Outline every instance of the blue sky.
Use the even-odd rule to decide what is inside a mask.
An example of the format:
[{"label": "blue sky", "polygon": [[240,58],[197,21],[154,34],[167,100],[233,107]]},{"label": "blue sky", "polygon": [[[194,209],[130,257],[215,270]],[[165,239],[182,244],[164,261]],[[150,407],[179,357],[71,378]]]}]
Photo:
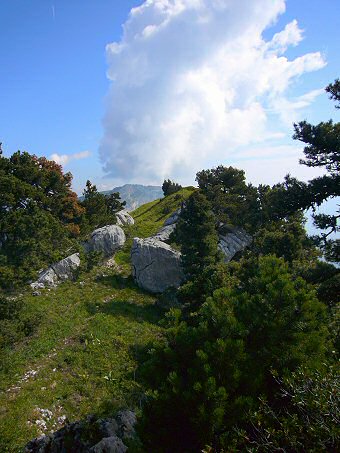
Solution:
[{"label": "blue sky", "polygon": [[[299,73],[279,95],[280,101],[259,94],[260,106],[254,101],[251,109],[242,112],[242,103],[251,103],[250,98],[235,100],[226,121],[235,121],[235,115],[240,114],[240,122],[257,117],[263,112],[269,117],[256,128],[263,127],[262,135],[255,140],[233,140],[223,132],[225,128],[221,118],[221,131],[214,128],[219,119],[217,110],[209,110],[216,87],[211,84],[212,78],[202,77],[202,68],[210,67],[209,77],[224,69],[217,60],[199,59],[200,69],[188,84],[187,75],[192,75],[194,66],[184,67],[183,60],[177,60],[178,48],[186,44],[188,35],[175,36],[177,20],[189,34],[193,14],[189,7],[174,18],[167,34],[161,30],[158,37],[147,37],[148,41],[136,43],[132,32],[140,26],[139,20],[145,25],[159,24],[158,12],[151,8],[140,10],[140,15],[125,28],[129,31],[123,36],[122,29],[131,8],[142,4],[142,0],[2,0],[0,7],[1,28],[0,49],[0,140],[7,156],[18,149],[45,156],[59,155],[66,171],[74,173],[74,189],[79,193],[88,178],[104,189],[126,182],[161,183],[163,176],[192,184],[196,170],[221,163],[244,166],[254,182],[272,182],[281,175],[279,168],[283,159],[292,173],[306,179],[307,172],[302,174],[297,163],[296,144],[291,141],[289,120],[307,118],[313,123],[337,115],[326,95],[315,95],[300,108],[288,107],[286,118],[278,118],[277,110],[300,97],[323,87],[340,75],[340,41],[338,37],[340,6],[339,0],[287,0],[285,13],[279,15],[275,26],[265,28],[261,36],[267,42],[296,18],[305,39],[287,47],[283,54],[291,61],[305,54],[320,52],[326,66],[319,62],[320,69]],[[217,137],[211,149],[196,151],[197,144],[203,141],[197,133],[197,123],[210,136]],[[176,76],[176,94],[181,86],[184,94],[181,99],[189,106],[186,111],[173,103],[172,91],[164,93],[165,88],[173,83]],[[221,34],[210,38],[223,48],[225,42],[236,46],[233,36],[224,38],[222,25]],[[106,52],[106,45],[114,42],[125,45],[117,54],[114,46]],[[181,83],[171,67],[171,63],[182,69]],[[218,81],[218,87],[228,87],[234,79],[231,74],[229,81]],[[244,127],[238,131],[240,137],[253,133]],[[192,101],[196,95],[205,100],[195,106]],[[139,61],[134,69],[127,66],[135,57]],[[194,37],[190,43],[189,53],[197,45]],[[148,59],[144,68],[140,55],[146,55]],[[209,34],[203,44],[209,50]],[[206,95],[204,81],[212,90]],[[161,118],[160,127],[155,122],[155,118]],[[174,143],[164,143],[168,136]],[[130,84],[125,81],[128,77],[134,78]],[[218,148],[229,150],[224,155]],[[246,55],[250,47],[243,46]],[[245,79],[241,87],[248,87]],[[191,119],[197,114],[195,125]],[[254,14],[254,23],[260,19]],[[235,57],[228,54],[229,62]],[[235,25],[235,35],[240,32]],[[195,94],[190,91],[195,84]],[[168,135],[162,136],[164,128]]]}]

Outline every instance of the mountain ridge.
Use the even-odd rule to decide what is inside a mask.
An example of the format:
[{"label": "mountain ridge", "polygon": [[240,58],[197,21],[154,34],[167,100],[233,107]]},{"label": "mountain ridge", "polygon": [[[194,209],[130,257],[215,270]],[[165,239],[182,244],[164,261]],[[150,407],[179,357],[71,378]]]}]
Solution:
[{"label": "mountain ridge", "polygon": [[[100,192],[101,194],[108,195],[115,192],[119,192],[121,199],[126,202],[126,208],[128,211],[132,211],[145,204],[155,200],[163,197],[163,192],[161,186],[152,185],[132,184],[124,184],[124,185],[115,187],[110,190]],[[83,200],[82,196],[78,199]]]}]

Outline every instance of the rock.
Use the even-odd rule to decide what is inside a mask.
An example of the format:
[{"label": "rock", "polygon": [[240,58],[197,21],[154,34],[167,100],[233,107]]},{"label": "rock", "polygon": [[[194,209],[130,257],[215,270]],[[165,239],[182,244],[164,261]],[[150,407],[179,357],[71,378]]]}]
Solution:
[{"label": "rock", "polygon": [[175,250],[169,245],[155,238],[145,238],[147,239],[134,238],[131,254],[132,268],[133,275],[138,285],[144,289],[154,293],[159,293],[171,287],[179,287],[184,280],[184,274],[181,265],[181,253]]},{"label": "rock", "polygon": [[45,288],[47,286],[51,287],[56,286],[59,282],[67,280],[73,277],[74,272],[80,265],[80,260],[79,253],[75,253],[58,262],[53,264],[48,268],[40,273],[36,282],[35,282],[30,285],[32,289],[36,290]]},{"label": "rock", "polygon": [[135,426],[137,421],[135,413],[129,410],[125,410],[118,413],[115,418],[100,419],[96,420],[94,416],[88,416],[85,420],[69,423],[57,431],[34,439],[27,444],[25,448],[25,453],[65,453],[69,452],[86,453],[125,453],[127,449],[123,442],[124,439],[129,439],[135,436]]},{"label": "rock", "polygon": [[135,426],[137,422],[137,418],[135,412],[134,412],[130,410],[119,411],[116,417],[116,419],[118,426],[118,435],[123,439],[129,439],[134,438],[136,434],[135,430]]},{"label": "rock", "polygon": [[152,238],[157,240],[165,242],[169,240],[171,233],[175,230],[176,226],[176,224],[172,224],[170,225],[169,225],[162,227],[156,235],[152,236]]},{"label": "rock", "polygon": [[129,214],[127,210],[123,209],[125,210],[122,210],[117,213],[116,214],[117,221],[117,225],[122,225],[120,226],[127,225],[134,225],[135,222],[134,221],[133,217]]},{"label": "rock", "polygon": [[37,291],[33,291],[32,294],[34,296],[40,296],[41,295],[41,291],[35,290]]},{"label": "rock", "polygon": [[106,418],[108,419],[99,419],[96,421],[96,425],[102,437],[111,437],[116,435],[119,429],[118,424],[116,420],[111,418]]},{"label": "rock", "polygon": [[79,253],[75,253],[60,261],[52,266],[52,267],[56,274],[58,278],[58,280],[64,281],[72,278],[75,270],[80,266],[80,260]]},{"label": "rock", "polygon": [[38,277],[38,280],[30,285],[35,290],[39,288],[42,289],[46,287],[44,286],[51,286],[51,287],[55,286],[58,282],[58,277],[54,270],[52,266],[45,270],[40,273]]},{"label": "rock", "polygon": [[91,453],[125,453],[127,450],[127,448],[119,437],[115,436],[111,436],[111,437],[104,438],[98,443],[93,447],[90,450]]},{"label": "rock", "polygon": [[[31,285],[30,285],[32,289],[38,290],[40,289],[44,289],[45,287],[44,283],[33,282],[35,283],[31,283]],[[40,272],[39,276],[41,274]]]},{"label": "rock", "polygon": [[124,232],[120,226],[116,225],[108,225],[97,229],[92,232],[91,237],[85,245],[85,249],[90,252],[95,251],[102,252],[106,256],[110,256],[123,247],[126,239]]},{"label": "rock", "polygon": [[27,444],[25,448],[25,453],[45,453],[49,447],[49,446],[51,442],[51,437],[47,436],[44,435],[34,439]]},{"label": "rock", "polygon": [[229,262],[234,256],[238,252],[243,251],[246,247],[250,245],[252,241],[252,237],[241,228],[239,227],[228,228],[224,227],[225,231],[219,235],[219,242],[218,247],[224,255],[225,262]]},{"label": "rock", "polygon": [[178,220],[179,216],[181,212],[181,208],[180,208],[174,212],[169,218],[165,220],[164,225],[165,226],[171,225],[175,224]]}]

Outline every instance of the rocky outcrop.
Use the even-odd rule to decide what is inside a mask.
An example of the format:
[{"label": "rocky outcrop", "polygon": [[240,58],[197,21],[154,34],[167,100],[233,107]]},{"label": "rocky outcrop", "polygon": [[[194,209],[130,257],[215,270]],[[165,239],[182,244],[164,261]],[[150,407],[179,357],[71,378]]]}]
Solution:
[{"label": "rocky outcrop", "polygon": [[134,279],[140,287],[148,291],[155,293],[160,293],[171,287],[179,287],[184,280],[184,274],[181,265],[181,254],[169,245],[155,238],[145,238],[147,239],[134,238],[131,254],[132,270]]},{"label": "rocky outcrop", "polygon": [[[177,288],[184,282],[185,278],[181,264],[181,253],[172,248],[167,242],[175,229],[181,210],[181,208],[174,213],[164,222],[164,226],[153,236],[145,239],[135,238],[133,244],[131,253],[132,271],[135,281],[141,288],[154,293],[162,293],[170,288]],[[236,253],[244,250],[251,243],[252,237],[239,227],[229,227],[221,225],[218,247],[224,255],[225,262],[229,262],[234,257]]]},{"label": "rocky outcrop", "polygon": [[134,223],[135,223],[133,218],[129,213],[127,210],[122,210],[117,213],[116,212],[117,224],[118,225],[122,226],[127,225],[134,225]]},{"label": "rocky outcrop", "polygon": [[180,208],[174,212],[169,218],[165,220],[164,225],[164,226],[176,224],[175,223],[178,221],[180,213],[181,213],[181,208]]},{"label": "rocky outcrop", "polygon": [[128,449],[121,439],[116,436],[112,436],[110,437],[104,438],[93,447],[90,450],[91,453],[126,453]]},{"label": "rocky outcrop", "polygon": [[107,257],[111,256],[117,251],[122,248],[126,240],[125,234],[123,230],[120,226],[116,225],[108,225],[101,228],[99,228],[93,231],[89,240],[85,243],[84,247],[87,252],[101,252]]},{"label": "rocky outcrop", "polygon": [[235,255],[238,252],[242,251],[252,243],[252,237],[241,228],[237,227],[230,228],[224,227],[224,231],[219,235],[219,240],[218,247],[221,251],[223,253],[225,262],[229,262]]},{"label": "rocky outcrop", "polygon": [[136,437],[135,426],[137,421],[135,413],[129,410],[119,412],[115,418],[100,419],[96,420],[94,416],[90,416],[85,420],[67,424],[59,430],[53,433],[34,439],[25,446],[25,453],[35,453],[66,452],[89,453],[124,453],[128,450],[123,441]]},{"label": "rocky outcrop", "polygon": [[80,266],[80,260],[79,253],[75,253],[58,262],[53,264],[48,268],[40,273],[38,277],[37,281],[31,284],[32,289],[41,289],[47,286],[52,287],[63,281],[65,281],[72,278],[76,269]]},{"label": "rocky outcrop", "polygon": [[170,236],[174,231],[176,227],[176,224],[170,224],[172,225],[167,225],[162,227],[159,231],[159,232],[155,234],[152,238],[163,242],[167,242],[170,238]]}]

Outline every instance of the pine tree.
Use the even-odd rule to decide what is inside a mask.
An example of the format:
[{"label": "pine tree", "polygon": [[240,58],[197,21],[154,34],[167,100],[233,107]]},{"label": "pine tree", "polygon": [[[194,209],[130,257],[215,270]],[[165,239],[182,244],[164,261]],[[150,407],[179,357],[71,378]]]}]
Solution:
[{"label": "pine tree", "polygon": [[180,190],[183,187],[179,184],[174,182],[169,179],[168,180],[164,180],[162,187],[163,193],[165,197],[174,193]]},{"label": "pine tree", "polygon": [[197,277],[203,272],[204,268],[216,262],[218,253],[217,245],[218,243],[218,237],[215,226],[215,217],[212,211],[211,206],[206,197],[197,190],[188,199],[178,222],[176,230],[176,240],[180,243],[183,258],[182,259],[184,271],[188,279],[192,279]]}]

